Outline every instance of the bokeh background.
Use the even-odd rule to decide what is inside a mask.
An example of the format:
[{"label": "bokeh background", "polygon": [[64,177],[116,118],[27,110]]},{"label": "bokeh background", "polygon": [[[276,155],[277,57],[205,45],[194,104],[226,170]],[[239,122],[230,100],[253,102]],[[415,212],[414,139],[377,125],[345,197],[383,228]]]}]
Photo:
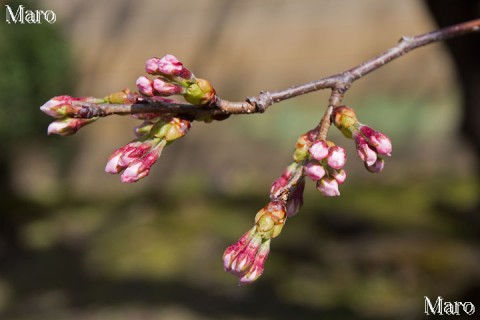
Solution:
[{"label": "bokeh background", "polygon": [[[368,174],[355,156],[353,144],[332,130],[331,139],[349,149],[348,182],[341,189],[341,198],[323,198],[311,184],[307,184],[304,209],[287,223],[280,237],[274,239],[264,275],[253,285],[238,288],[235,278],[223,271],[221,259],[224,249],[252,226],[254,214],[268,201],[268,189],[289,162],[297,137],[318,123],[328,100],[328,92],[315,93],[275,105],[266,114],[234,117],[214,124],[195,123],[187,137],[168,147],[148,178],[132,185],[121,184],[119,177],[102,172],[109,154],[133,138],[132,128],[137,122],[129,117],[107,117],[69,137],[45,136],[50,119],[38,109],[50,97],[63,94],[103,96],[126,87],[134,88],[136,78],[143,73],[145,59],[170,53],[176,55],[198,76],[209,79],[223,99],[240,100],[264,90],[280,89],[343,71],[393,45],[401,36],[420,34],[437,28],[422,1],[350,0],[262,0],[199,0],[195,1],[151,0],[60,0],[26,1],[2,1],[0,28],[0,211],[0,319],[119,319],[423,319],[424,297],[444,296],[447,301],[470,301],[480,307],[480,237],[478,165],[473,151],[458,134],[461,96],[449,55],[441,43],[420,49],[356,82],[344,100],[356,109],[361,121],[387,133],[394,142],[394,152],[381,175]],[[52,25],[7,25],[4,4],[55,11],[58,20]]]}]

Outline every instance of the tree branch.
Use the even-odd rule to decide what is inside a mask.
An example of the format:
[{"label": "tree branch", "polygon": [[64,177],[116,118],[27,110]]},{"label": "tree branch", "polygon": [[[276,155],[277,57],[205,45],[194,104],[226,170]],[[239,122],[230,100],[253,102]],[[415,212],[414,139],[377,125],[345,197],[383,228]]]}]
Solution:
[{"label": "tree branch", "polygon": [[88,108],[88,112],[82,114],[87,118],[116,114],[123,115],[127,114],[152,113],[187,117],[193,119],[199,119],[210,117],[221,119],[233,114],[244,114],[263,113],[273,104],[295,97],[324,89],[332,89],[332,93],[326,113],[318,127],[320,136],[324,135],[328,129],[329,114],[334,106],[339,105],[345,92],[349,89],[352,83],[371,72],[415,49],[432,43],[467,34],[480,31],[480,18],[428,33],[412,37],[402,37],[397,45],[369,60],[344,72],[307,83],[281,90],[261,92],[258,96],[248,97],[245,101],[233,102],[217,98],[210,106],[200,107],[185,103],[169,103],[143,98],[141,102],[130,104],[90,104],[83,102],[73,102],[75,106]]}]

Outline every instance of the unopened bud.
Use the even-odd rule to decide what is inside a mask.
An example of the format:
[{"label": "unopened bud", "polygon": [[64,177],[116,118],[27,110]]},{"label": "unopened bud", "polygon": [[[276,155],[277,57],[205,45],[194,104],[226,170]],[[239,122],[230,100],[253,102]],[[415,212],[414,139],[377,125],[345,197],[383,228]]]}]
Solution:
[{"label": "unopened bud", "polygon": [[215,89],[213,87],[207,80],[203,79],[196,79],[193,83],[189,85],[184,94],[183,94],[186,101],[194,105],[203,106],[209,105],[210,103],[214,102],[216,95]]},{"label": "unopened bud", "polygon": [[329,152],[329,147],[326,141],[321,140],[317,140],[310,146],[309,151],[310,154],[312,158],[319,161],[327,157],[327,156]]},{"label": "unopened bud", "polygon": [[153,91],[153,81],[144,76],[140,76],[136,81],[136,84],[139,91],[142,94],[149,97],[153,96],[154,92]]},{"label": "unopened bud", "polygon": [[338,186],[338,183],[334,178],[330,177],[326,177],[316,182],[318,183],[317,184],[317,188],[323,195],[328,197],[339,196],[340,194]]},{"label": "unopened bud", "polygon": [[377,160],[373,164],[369,166],[365,163],[365,166],[368,171],[374,173],[378,173],[382,171],[384,167],[384,160],[381,158],[377,158]]},{"label": "unopened bud", "polygon": [[168,96],[176,94],[182,94],[185,90],[180,86],[165,81],[159,78],[157,78],[153,80],[153,87],[155,91],[155,93],[159,95]]},{"label": "unopened bud", "polygon": [[78,118],[71,118],[67,117],[67,118],[60,119],[51,123],[48,127],[47,131],[47,135],[54,134],[65,136],[74,134],[83,127],[87,125],[96,121],[98,117],[88,119]]},{"label": "unopened bud", "polygon": [[262,274],[264,270],[264,265],[270,251],[270,245],[271,239],[263,242],[260,246],[253,262],[248,271],[240,279],[238,284],[243,285],[249,284],[253,282],[259,278]]},{"label": "unopened bud", "polygon": [[367,141],[369,145],[376,149],[379,154],[390,156],[392,151],[392,144],[390,139],[386,135],[381,132],[375,130],[365,125],[360,127],[360,131]]},{"label": "unopened bud", "polygon": [[332,115],[333,122],[336,127],[348,138],[352,138],[353,133],[356,129],[358,125],[358,121],[355,113],[353,109],[347,106],[339,106],[334,109]]},{"label": "unopened bud", "polygon": [[346,153],[345,149],[339,146],[334,146],[330,147],[327,159],[327,162],[330,167],[338,170],[344,167],[344,166],[346,162]]},{"label": "unopened bud", "polygon": [[318,162],[314,161],[311,161],[307,162],[304,168],[305,175],[314,181],[317,181],[321,179],[325,176],[326,172],[322,164]]}]

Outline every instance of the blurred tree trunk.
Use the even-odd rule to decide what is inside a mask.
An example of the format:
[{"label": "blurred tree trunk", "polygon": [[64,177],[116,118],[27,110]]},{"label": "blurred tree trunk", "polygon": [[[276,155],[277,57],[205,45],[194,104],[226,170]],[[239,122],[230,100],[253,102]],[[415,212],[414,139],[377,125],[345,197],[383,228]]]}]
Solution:
[{"label": "blurred tree trunk", "polygon": [[[449,40],[446,43],[453,60],[457,74],[462,101],[462,119],[461,132],[473,146],[477,157],[477,173],[480,178],[480,38],[478,34],[473,34],[467,36]],[[480,18],[480,0],[425,0],[428,8],[439,27],[443,27],[464,21],[476,19]]]}]

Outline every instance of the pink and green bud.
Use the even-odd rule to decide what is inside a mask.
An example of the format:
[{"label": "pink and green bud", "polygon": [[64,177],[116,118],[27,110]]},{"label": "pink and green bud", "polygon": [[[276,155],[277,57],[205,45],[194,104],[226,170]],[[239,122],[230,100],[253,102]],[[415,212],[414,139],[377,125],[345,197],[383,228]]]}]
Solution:
[{"label": "pink and green bud", "polygon": [[330,147],[329,152],[327,158],[327,163],[330,167],[338,170],[344,167],[344,166],[346,162],[346,153],[345,149],[339,146],[334,146]]},{"label": "pink and green bud", "polygon": [[270,250],[270,244],[271,240],[267,240],[262,243],[259,248],[254,260],[252,264],[246,273],[240,278],[239,283],[240,285],[244,285],[252,283],[256,280],[263,274],[265,262],[268,257]]},{"label": "pink and green bud", "polygon": [[167,142],[170,142],[178,139],[186,135],[188,132],[191,126],[191,122],[190,121],[179,118],[171,118],[173,119],[169,122],[170,126],[164,137]]},{"label": "pink and green bud", "polygon": [[286,205],[286,209],[287,217],[291,217],[297,214],[297,213],[302,206],[303,204],[303,196],[305,184],[305,179],[301,178],[298,182],[290,196],[288,200]]},{"label": "pink and green bud", "polygon": [[130,92],[129,88],[124,90],[116,92],[113,93],[103,99],[105,101],[111,104],[126,104],[133,103],[137,102],[140,97],[139,93],[134,92]]},{"label": "pink and green bud", "polygon": [[282,201],[278,200],[273,200],[258,212],[255,218],[256,231],[263,239],[267,240],[275,237],[279,235],[285,223],[286,219],[286,209]]},{"label": "pink and green bud", "polygon": [[316,161],[308,161],[304,167],[304,172],[307,177],[314,181],[318,181],[324,177],[326,173],[325,169],[322,164]]},{"label": "pink and green bud", "polygon": [[[189,80],[193,80],[194,78],[193,74],[186,68],[184,67],[183,63],[178,60],[175,56],[168,54],[161,58],[162,59],[150,61],[151,59],[147,61],[147,72],[152,74],[161,75],[169,77],[178,77],[182,79]],[[153,65],[155,62],[157,65],[155,68]],[[153,72],[149,72],[150,69]]]},{"label": "pink and green bud", "polygon": [[203,106],[208,105],[214,102],[216,98],[216,94],[215,90],[211,84],[207,80],[203,79],[196,79],[193,83],[189,85],[183,95],[186,101],[194,105]]},{"label": "pink and green bud", "polygon": [[153,87],[155,91],[155,95],[156,94],[164,96],[168,96],[176,94],[183,94],[185,89],[180,86],[165,81],[160,78],[157,78],[153,80]]},{"label": "pink and green bud", "polygon": [[121,181],[125,183],[129,183],[136,182],[141,179],[148,175],[152,166],[159,158],[166,143],[164,140],[163,140],[154,147],[147,153],[140,158],[136,158],[130,163],[121,176]]},{"label": "pink and green bud", "polygon": [[315,131],[314,130],[310,130],[304,134],[299,137],[296,143],[295,150],[293,156],[294,160],[297,162],[303,161],[304,160],[308,157],[309,153],[309,149],[312,145],[317,135]]},{"label": "pink and green bud", "polygon": [[258,234],[254,234],[251,240],[247,244],[236,256],[231,263],[227,271],[233,274],[238,276],[242,276],[247,273],[250,268],[253,264],[257,255],[259,249],[262,242],[262,238]]},{"label": "pink and green bud", "polygon": [[378,157],[374,164],[373,164],[369,166],[368,167],[366,163],[365,162],[365,166],[368,171],[374,173],[378,173],[382,171],[384,167],[384,161],[382,158]]},{"label": "pink and green bud", "polygon": [[367,166],[371,166],[376,162],[377,158],[377,154],[368,144],[366,140],[360,133],[356,133],[354,137],[357,151],[357,153],[360,158]]},{"label": "pink and green bud", "polygon": [[371,147],[375,148],[379,154],[386,155],[390,156],[392,151],[392,146],[391,141],[386,135],[371,128],[365,125],[360,127],[361,134],[365,137]]},{"label": "pink and green bud", "polygon": [[327,157],[327,156],[329,152],[329,146],[326,141],[321,140],[317,140],[310,146],[309,151],[311,157],[316,160],[320,161]]},{"label": "pink and green bud", "polygon": [[136,84],[137,88],[142,95],[148,96],[150,97],[154,95],[153,81],[144,76],[140,76],[136,81]]},{"label": "pink and green bud", "polygon": [[355,113],[353,109],[347,106],[339,106],[334,109],[332,115],[333,122],[336,127],[348,138],[352,138],[353,133],[356,131],[359,124]]},{"label": "pink and green bud", "polygon": [[282,174],[277,180],[273,182],[270,191],[270,197],[272,200],[278,198],[284,191],[288,186],[288,184],[291,178],[294,174],[299,168],[298,164],[294,162],[287,167]]},{"label": "pink and green bud", "polygon": [[232,263],[238,255],[246,246],[252,239],[255,234],[255,232],[256,228],[254,227],[248,231],[234,244],[226,248],[225,253],[224,251],[223,257],[224,267],[225,271],[229,272],[232,270],[231,267]]},{"label": "pink and green bud", "polygon": [[339,196],[340,194],[337,180],[332,177],[326,177],[316,182],[318,183],[317,184],[317,188],[323,195],[328,197]]},{"label": "pink and green bud", "polygon": [[73,111],[73,107],[71,105],[73,98],[69,96],[63,95],[65,96],[58,96],[54,97],[48,101],[43,105],[40,108],[41,111],[50,116],[56,118],[61,118],[65,116]]},{"label": "pink and green bud", "polygon": [[344,169],[338,170],[333,169],[329,173],[338,183],[339,184],[343,184],[346,179],[347,175],[346,176],[346,172]]},{"label": "pink and green bud", "polygon": [[65,136],[74,134],[83,127],[87,125],[96,121],[98,117],[88,119],[80,118],[71,118],[67,117],[67,118],[60,119],[51,123],[48,127],[47,132],[48,135],[55,134]]},{"label": "pink and green bud", "polygon": [[146,61],[146,67],[145,69],[148,74],[154,75],[158,75],[159,73],[159,65],[160,59],[156,57],[152,57]]}]

